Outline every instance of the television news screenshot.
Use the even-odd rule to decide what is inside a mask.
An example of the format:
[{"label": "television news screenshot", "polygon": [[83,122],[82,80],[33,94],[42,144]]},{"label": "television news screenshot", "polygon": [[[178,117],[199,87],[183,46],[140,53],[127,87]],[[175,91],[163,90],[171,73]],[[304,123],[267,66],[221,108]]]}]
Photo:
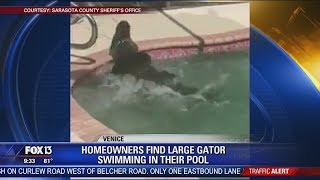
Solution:
[{"label": "television news screenshot", "polygon": [[320,1],[218,1],[213,0],[135,1],[37,1],[1,0],[0,6],[0,179],[18,180],[45,179],[200,179],[233,180],[243,179],[320,180]]}]

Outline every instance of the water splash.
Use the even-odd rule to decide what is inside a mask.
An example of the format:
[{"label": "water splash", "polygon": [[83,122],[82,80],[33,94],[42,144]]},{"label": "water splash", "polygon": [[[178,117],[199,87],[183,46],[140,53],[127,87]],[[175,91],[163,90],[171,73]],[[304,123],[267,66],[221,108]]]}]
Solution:
[{"label": "water splash", "polygon": [[[125,103],[130,103],[130,101],[134,102],[138,97],[143,98],[150,100],[157,98],[163,99],[165,103],[174,99],[175,102],[184,102],[190,104],[196,104],[200,102],[211,102],[218,105],[218,102],[214,100],[214,97],[205,96],[209,93],[216,90],[219,86],[222,86],[226,82],[227,76],[223,76],[223,78],[217,82],[212,82],[199,89],[196,93],[188,95],[183,95],[167,86],[157,84],[151,81],[141,79],[137,79],[131,75],[125,75],[121,76],[119,75],[107,74],[103,79],[102,84],[98,87],[104,88],[106,93],[113,94],[112,102]],[[185,107],[182,107],[181,110],[186,111],[189,109]],[[177,78],[174,82],[178,83]],[[183,73],[183,70],[180,71]]]}]

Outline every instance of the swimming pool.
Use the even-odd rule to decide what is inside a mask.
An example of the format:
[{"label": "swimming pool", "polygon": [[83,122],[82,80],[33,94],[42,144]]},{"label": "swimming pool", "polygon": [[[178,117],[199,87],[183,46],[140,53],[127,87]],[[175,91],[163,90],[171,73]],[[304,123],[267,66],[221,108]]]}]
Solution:
[{"label": "swimming pool", "polygon": [[164,61],[153,61],[154,66],[162,70],[166,70],[177,75],[176,81],[200,89],[197,93],[185,96],[178,93],[165,86],[160,86],[148,81],[138,80],[129,75],[123,76],[115,76],[107,73],[103,75],[88,77],[77,83],[73,90],[73,95],[79,104],[92,116],[110,128],[121,134],[205,134],[223,135],[235,139],[247,139],[249,136],[249,54],[247,49],[245,51],[225,53],[214,55],[210,54],[197,55],[184,59],[180,59]]}]

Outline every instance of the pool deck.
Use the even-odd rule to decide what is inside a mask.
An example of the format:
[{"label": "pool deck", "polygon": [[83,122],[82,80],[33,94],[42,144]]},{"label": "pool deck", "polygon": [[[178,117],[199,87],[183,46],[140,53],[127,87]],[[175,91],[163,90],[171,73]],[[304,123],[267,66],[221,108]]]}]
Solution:
[{"label": "pool deck", "polygon": [[[103,66],[111,60],[107,50],[110,43],[116,24],[121,20],[127,20],[131,24],[132,30],[131,36],[138,44],[140,50],[148,52],[154,59],[159,60],[177,58],[191,55],[197,52],[197,47],[200,43],[198,39],[189,34],[191,33],[200,37],[204,40],[205,46],[204,52],[209,53],[213,53],[228,52],[249,47],[249,3],[241,3],[243,4],[211,6],[170,10],[165,11],[165,15],[159,12],[148,14],[122,15],[105,15],[95,16],[98,26],[99,33],[97,41],[95,45],[85,50],[79,50],[71,49],[71,91],[77,80],[81,79],[91,73],[102,73],[110,70],[112,66]],[[75,142],[79,142],[83,141],[88,142],[95,141],[99,135],[108,134],[115,134],[117,133],[95,119],[76,102],[71,93],[71,141]],[[86,22],[82,22],[71,26],[71,42],[78,43],[84,42],[90,37],[90,25]],[[176,20],[174,23],[168,16]]]}]

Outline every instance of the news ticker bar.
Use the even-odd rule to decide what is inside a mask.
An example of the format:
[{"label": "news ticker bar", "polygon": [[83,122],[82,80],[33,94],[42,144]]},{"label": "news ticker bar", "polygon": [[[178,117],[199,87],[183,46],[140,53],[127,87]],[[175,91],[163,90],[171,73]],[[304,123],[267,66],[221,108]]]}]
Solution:
[{"label": "news ticker bar", "polygon": [[320,167],[309,168],[287,167],[256,167],[226,166],[164,166],[160,167],[154,166],[58,166],[34,166],[30,167],[24,166],[0,166],[0,177],[260,177],[265,177],[269,176],[272,177],[295,176],[320,176]]},{"label": "news ticker bar", "polygon": [[0,6],[0,14],[131,14],[144,13],[148,12],[152,9],[151,8],[139,7],[91,7],[93,6],[87,7],[82,7],[60,6],[51,7],[43,6],[34,6],[24,7],[20,6],[10,7],[6,7],[2,6],[1,8]]}]

